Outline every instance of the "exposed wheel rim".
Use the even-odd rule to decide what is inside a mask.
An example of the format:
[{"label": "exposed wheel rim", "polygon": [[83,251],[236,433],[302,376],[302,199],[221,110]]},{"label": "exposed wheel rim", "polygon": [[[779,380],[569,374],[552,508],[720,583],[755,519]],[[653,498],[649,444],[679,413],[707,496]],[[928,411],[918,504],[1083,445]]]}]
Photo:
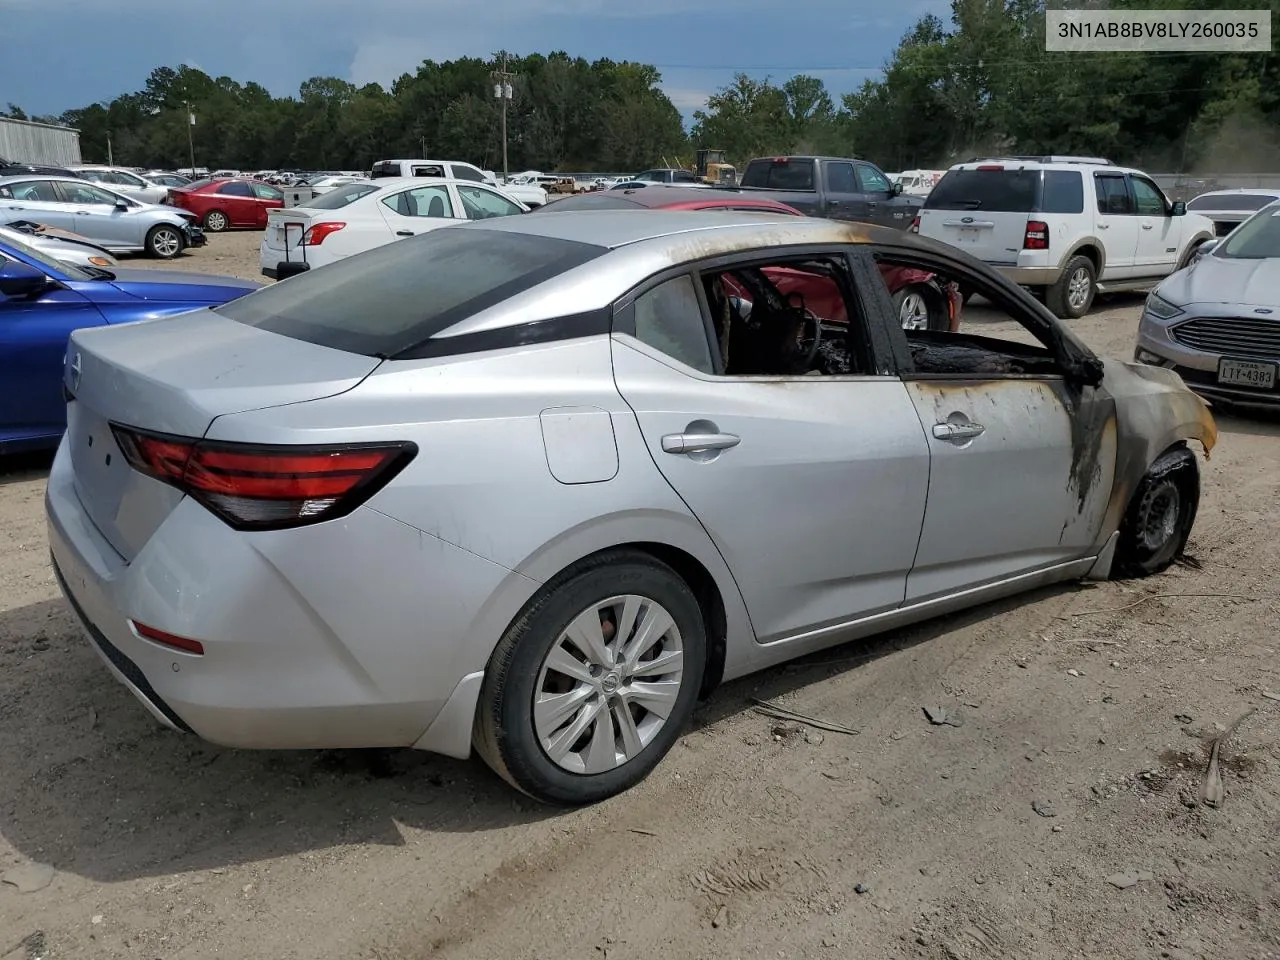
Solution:
[{"label": "exposed wheel rim", "polygon": [[635,595],[620,595],[598,602],[575,617],[552,645],[540,668],[532,704],[534,731],[545,754],[557,766],[572,773],[590,775],[605,773],[635,759],[656,738],[676,707],[684,675],[683,642],[671,613],[654,600]]},{"label": "exposed wheel rim", "polygon": [[1092,282],[1088,270],[1083,267],[1078,267],[1069,277],[1067,301],[1073,309],[1082,309],[1087,305],[1092,286]]},{"label": "exposed wheel rim", "polygon": [[1152,486],[1144,495],[1140,505],[1137,527],[1139,540],[1145,549],[1155,553],[1163,549],[1176,537],[1182,502],[1181,492],[1176,484],[1169,479]]},{"label": "exposed wheel rim", "polygon": [[929,314],[928,305],[923,295],[916,291],[909,291],[904,297],[900,306],[900,321],[904,330],[927,330],[929,322]]},{"label": "exposed wheel rim", "polygon": [[167,230],[160,230],[153,234],[152,243],[152,248],[154,252],[163,257],[174,257],[181,251],[181,239],[175,232]]},{"label": "exposed wheel rim", "polygon": [[209,229],[216,232],[220,232],[226,228],[227,222],[225,215],[217,212],[209,214],[205,223]]}]

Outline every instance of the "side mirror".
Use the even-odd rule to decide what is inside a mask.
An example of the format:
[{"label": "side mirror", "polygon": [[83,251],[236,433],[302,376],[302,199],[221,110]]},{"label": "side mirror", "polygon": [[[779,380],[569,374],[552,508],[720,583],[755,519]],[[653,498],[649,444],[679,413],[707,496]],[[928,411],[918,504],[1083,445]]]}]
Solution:
[{"label": "side mirror", "polygon": [[7,297],[21,298],[28,297],[41,292],[49,285],[49,279],[44,273],[36,268],[15,260],[7,260],[0,264],[0,293]]},{"label": "side mirror", "polygon": [[891,189],[891,196],[900,196],[904,191],[903,185],[900,181],[892,184]]},{"label": "side mirror", "polygon": [[1185,216],[1187,212],[1187,204],[1183,201],[1175,201],[1172,205],[1171,215],[1175,217]]},{"label": "side mirror", "polygon": [[115,202],[114,208],[118,211],[127,211],[130,209],[130,205],[128,201],[120,199]]},{"label": "side mirror", "polygon": [[1198,246],[1192,259],[1192,263],[1198,261],[1218,247],[1221,242],[1221,238],[1207,240]]}]

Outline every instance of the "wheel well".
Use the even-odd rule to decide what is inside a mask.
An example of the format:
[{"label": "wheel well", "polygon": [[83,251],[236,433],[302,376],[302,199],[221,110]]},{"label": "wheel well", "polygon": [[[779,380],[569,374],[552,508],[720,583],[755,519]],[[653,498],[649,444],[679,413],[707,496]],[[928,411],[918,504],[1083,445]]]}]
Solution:
[{"label": "wheel well", "polygon": [[1092,262],[1096,275],[1100,274],[1102,265],[1101,253],[1095,246],[1089,245],[1085,245],[1072,252],[1071,257],[1078,256],[1084,256]]},{"label": "wheel well", "polygon": [[650,542],[634,542],[615,545],[608,550],[623,549],[646,553],[670,567],[684,580],[694,594],[700,608],[706,631],[707,641],[706,649],[707,659],[705,666],[702,687],[699,693],[700,700],[709,695],[720,683],[725,668],[727,621],[723,599],[714,578],[701,562],[690,554],[678,548],[665,544]]}]

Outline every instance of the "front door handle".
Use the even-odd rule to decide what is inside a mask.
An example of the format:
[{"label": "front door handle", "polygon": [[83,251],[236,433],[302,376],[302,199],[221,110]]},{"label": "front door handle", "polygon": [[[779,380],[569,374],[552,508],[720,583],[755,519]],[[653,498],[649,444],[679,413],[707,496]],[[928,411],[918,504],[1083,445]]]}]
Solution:
[{"label": "front door handle", "polygon": [[1143,230],[1149,230],[1153,229],[1153,224],[1145,223],[1141,225]]},{"label": "front door handle", "polygon": [[985,432],[985,426],[977,423],[962,421],[944,421],[935,424],[932,429],[933,436],[938,439],[955,443],[963,443],[979,436]]},{"label": "front door handle", "polygon": [[413,231],[405,230],[396,231],[396,236],[400,236],[405,237],[414,235]]},{"label": "front door handle", "polygon": [[741,438],[732,434],[713,432],[691,432],[685,433],[664,435],[661,440],[663,452],[674,454],[691,454],[732,448],[741,442]]},{"label": "front door handle", "polygon": [[1097,223],[1097,229],[1109,229],[1109,224],[1101,222]]}]

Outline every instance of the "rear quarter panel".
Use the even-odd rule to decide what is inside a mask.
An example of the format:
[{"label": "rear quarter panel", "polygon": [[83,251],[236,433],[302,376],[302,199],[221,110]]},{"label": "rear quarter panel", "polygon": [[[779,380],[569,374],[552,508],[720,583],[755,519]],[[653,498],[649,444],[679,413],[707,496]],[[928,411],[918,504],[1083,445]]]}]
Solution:
[{"label": "rear quarter panel", "polygon": [[[418,445],[419,454],[403,473],[370,500],[367,507],[513,572],[496,592],[477,605],[477,615],[465,635],[447,640],[458,675],[483,669],[500,636],[542,584],[579,559],[617,544],[649,542],[676,547],[696,558],[715,578],[726,610],[730,665],[754,645],[754,636],[737,586],[706,532],[657,470],[631,411],[614,386],[608,337],[597,337],[441,359],[386,363],[352,391],[332,398],[218,418],[208,432],[209,438],[283,443],[410,439]],[[618,470],[597,482],[564,483],[552,476],[540,414],[564,408],[604,412],[612,423]]]}]

